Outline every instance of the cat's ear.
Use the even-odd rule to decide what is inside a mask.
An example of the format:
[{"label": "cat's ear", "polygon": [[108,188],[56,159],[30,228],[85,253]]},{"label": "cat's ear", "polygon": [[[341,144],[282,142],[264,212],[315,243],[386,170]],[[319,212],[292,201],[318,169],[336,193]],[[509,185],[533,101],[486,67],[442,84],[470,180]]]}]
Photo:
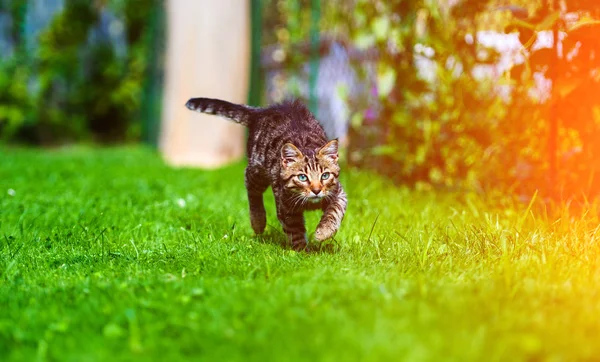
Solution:
[{"label": "cat's ear", "polygon": [[304,157],[300,150],[295,146],[291,143],[287,143],[282,146],[281,153],[282,164],[285,168],[292,163],[300,161]]},{"label": "cat's ear", "polygon": [[330,141],[318,151],[318,155],[319,157],[324,158],[332,162],[337,162],[338,158],[338,141],[339,140],[335,139],[331,141]]}]

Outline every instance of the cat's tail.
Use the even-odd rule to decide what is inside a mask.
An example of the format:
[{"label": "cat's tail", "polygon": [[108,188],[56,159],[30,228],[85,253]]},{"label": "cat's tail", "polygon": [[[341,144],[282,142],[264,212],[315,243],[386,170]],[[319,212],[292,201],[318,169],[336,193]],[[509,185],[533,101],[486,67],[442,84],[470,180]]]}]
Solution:
[{"label": "cat's tail", "polygon": [[260,109],[244,105],[236,104],[221,100],[206,98],[191,98],[186,104],[187,108],[193,111],[219,116],[243,125],[248,126],[252,115]]}]

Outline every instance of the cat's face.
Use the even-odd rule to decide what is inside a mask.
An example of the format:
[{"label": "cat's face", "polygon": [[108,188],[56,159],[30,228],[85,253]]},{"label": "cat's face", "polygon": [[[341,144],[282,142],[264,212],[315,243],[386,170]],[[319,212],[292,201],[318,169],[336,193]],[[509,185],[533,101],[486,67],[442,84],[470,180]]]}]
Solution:
[{"label": "cat's face", "polygon": [[303,155],[301,151],[292,144],[288,143],[283,146],[281,152],[281,162],[282,164],[281,177],[284,182],[284,187],[298,196],[298,203],[314,202],[318,202],[324,198],[328,197],[337,187],[340,168],[338,164],[338,140],[332,140],[309,156]]}]

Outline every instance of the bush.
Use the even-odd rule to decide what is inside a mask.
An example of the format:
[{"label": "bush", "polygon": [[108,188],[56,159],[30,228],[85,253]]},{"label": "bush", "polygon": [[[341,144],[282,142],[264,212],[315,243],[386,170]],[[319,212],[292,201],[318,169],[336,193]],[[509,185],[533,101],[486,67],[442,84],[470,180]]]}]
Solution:
[{"label": "bush", "polygon": [[[485,190],[498,189],[531,195],[538,189],[543,195],[568,197],[597,195],[600,191],[600,181],[595,160],[600,154],[596,140],[600,129],[600,103],[596,96],[600,83],[600,59],[597,54],[599,24],[592,19],[600,14],[600,5],[593,1],[569,1],[559,10],[543,2],[525,1],[507,7],[495,1],[463,0],[451,7],[425,1],[356,1],[339,5],[337,15],[329,18],[341,24],[356,46],[376,49],[379,55],[375,63],[376,78],[373,87],[377,101],[355,105],[350,141],[350,162],[356,166],[373,168],[397,181],[426,188],[436,186]],[[476,39],[478,30],[491,30],[499,33],[518,31],[525,62],[492,77],[474,76],[482,66],[497,64],[499,54]],[[531,47],[540,32],[553,30],[565,33],[564,56],[556,58],[556,47],[536,49]],[[535,77],[553,80],[554,85],[546,96],[541,96]],[[349,8],[354,16],[348,21]],[[335,13],[336,5],[329,9]]]},{"label": "bush", "polygon": [[[0,135],[5,141],[34,143],[47,145],[75,141],[98,141],[107,142],[139,139],[141,126],[139,118],[143,88],[149,71],[147,59],[154,40],[149,38],[150,34],[149,20],[151,13],[160,3],[154,0],[93,2],[82,0],[66,0],[62,9],[40,33],[35,48],[28,48],[25,33],[17,25],[11,41],[14,45],[12,55],[0,60]],[[14,24],[25,21],[22,15],[27,9],[27,1],[20,1],[21,6],[3,7],[0,11],[9,11]],[[100,33],[108,27],[109,35]],[[108,19],[113,23],[101,26]],[[119,31],[120,23],[124,28]]]},{"label": "bush", "polygon": [[423,1],[406,2],[358,1],[355,8],[355,22],[350,24],[350,32],[357,46],[377,48],[379,55],[376,64],[376,91],[381,110],[374,116],[372,105],[367,109],[358,109],[353,118],[350,161],[355,165],[375,168],[398,181],[424,187],[434,186],[457,187],[483,187],[482,175],[494,141],[493,136],[500,126],[506,109],[490,80],[473,78],[473,70],[478,64],[494,62],[496,53],[475,42],[467,43],[464,37],[476,30],[476,20],[479,9],[486,2],[481,2],[469,13],[463,13],[460,23],[436,4],[430,7]]}]

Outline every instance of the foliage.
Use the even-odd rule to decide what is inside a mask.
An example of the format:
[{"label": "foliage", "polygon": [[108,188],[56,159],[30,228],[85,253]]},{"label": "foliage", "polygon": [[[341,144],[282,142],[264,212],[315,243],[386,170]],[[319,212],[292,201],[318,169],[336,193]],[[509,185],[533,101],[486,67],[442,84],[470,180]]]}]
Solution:
[{"label": "foliage", "polygon": [[[0,353],[4,361],[43,360],[164,360],[345,360],[429,360],[491,361],[504,360],[591,360],[600,354],[598,296],[600,245],[597,238],[598,212],[592,207],[584,219],[566,209],[550,218],[534,205],[527,211],[502,198],[498,208],[472,194],[423,193],[392,187],[387,181],[366,172],[342,173],[350,201],[348,213],[333,248],[316,254],[299,254],[280,244],[286,239],[278,230],[272,196],[266,198],[270,229],[264,238],[254,237],[248,221],[242,163],[215,171],[168,168],[156,154],[140,148],[103,149],[65,148],[52,152],[0,148]],[[317,214],[310,214],[309,224],[314,228]]]},{"label": "foliage", "polygon": [[[600,91],[600,60],[598,52],[600,45],[597,35],[600,30],[600,4],[596,1],[566,1],[560,5],[554,1],[541,2],[525,8],[514,6],[509,10],[513,15],[506,31],[517,31],[527,56],[525,63],[514,66],[511,70],[511,76],[516,85],[514,103],[523,102],[532,83],[534,74],[542,74],[553,82],[552,96],[547,103],[547,109],[543,117],[550,125],[548,159],[555,164],[554,184],[550,188],[569,197],[575,196],[594,197],[600,195],[600,176],[597,161],[600,149],[595,141],[600,135],[600,102],[594,95]],[[552,31],[560,40],[550,48],[533,49],[532,44],[542,31]],[[533,99],[522,107],[511,107],[516,112],[525,108],[541,109]],[[520,115],[513,113],[509,117],[516,121]],[[531,118],[532,122],[540,119],[540,116]],[[539,164],[532,163],[533,168],[539,168]]]},{"label": "foliage", "polygon": [[[147,60],[148,49],[153,45],[149,38],[148,19],[150,11],[159,4],[153,0],[135,1],[120,1],[116,0],[95,2],[76,0],[66,0],[63,8],[42,31],[33,50],[26,46],[24,32],[13,30],[14,53],[0,61],[0,135],[4,140],[51,144],[67,141],[86,140],[112,141],[138,138],[140,102],[144,82],[148,73]],[[117,54],[114,46],[106,39],[94,40],[94,33],[102,16],[111,11],[124,25],[122,38],[126,52],[125,57]],[[17,1],[19,12],[26,11],[27,1]],[[11,11],[15,25],[19,23],[18,11]],[[119,25],[115,23],[110,25],[113,32]]]},{"label": "foliage", "polygon": [[263,35],[262,44],[267,45],[276,44],[280,46],[286,57],[286,61],[290,67],[306,61],[306,55],[294,51],[294,46],[308,41],[310,34],[310,29],[312,24],[311,13],[311,5],[314,0],[262,0],[263,18],[262,29],[270,31],[263,31]]},{"label": "foliage", "polygon": [[[374,86],[381,108],[376,115],[370,109],[358,111],[353,118],[354,133],[351,137],[351,160],[355,165],[373,167],[400,181],[422,186],[439,185],[448,187],[467,186],[480,186],[483,170],[487,165],[485,161],[494,140],[491,136],[496,132],[504,113],[504,107],[490,81],[474,79],[473,73],[476,65],[494,63],[496,54],[475,41],[467,42],[467,36],[477,32],[476,18],[487,2],[456,5],[463,13],[457,15],[435,3],[420,1],[371,2],[358,0],[354,10],[355,22],[348,25],[353,41],[360,47],[375,47],[379,54],[376,63],[376,82]],[[372,139],[364,138],[364,134],[370,134]]]},{"label": "foliage", "polygon": [[[400,182],[426,187],[431,185],[483,189],[500,188],[528,195],[539,189],[544,196],[552,195],[556,185],[561,185],[565,198],[583,192],[589,196],[600,192],[600,178],[596,176],[597,138],[599,109],[596,95],[598,84],[597,30],[598,3],[594,1],[568,1],[559,8],[548,1],[517,1],[509,6],[503,1],[462,0],[452,5],[431,1],[330,1],[325,11],[324,29],[342,36],[347,35],[355,46],[364,49],[376,49],[378,56],[372,66],[375,76],[371,77],[371,64],[357,64],[359,69],[366,69],[364,80],[373,79],[371,100],[351,103],[354,111],[350,140],[350,160],[353,165],[373,168]],[[526,62],[516,62],[502,74],[481,77],[482,69],[499,69],[499,54],[478,39],[478,31],[517,32],[522,46],[520,54]],[[553,63],[556,48],[533,48],[540,31],[552,30],[556,25],[565,34],[563,55]],[[556,78],[551,98],[533,80],[542,77],[552,79]],[[552,119],[556,114],[562,121],[558,129]],[[558,166],[559,176],[553,176]]]}]

